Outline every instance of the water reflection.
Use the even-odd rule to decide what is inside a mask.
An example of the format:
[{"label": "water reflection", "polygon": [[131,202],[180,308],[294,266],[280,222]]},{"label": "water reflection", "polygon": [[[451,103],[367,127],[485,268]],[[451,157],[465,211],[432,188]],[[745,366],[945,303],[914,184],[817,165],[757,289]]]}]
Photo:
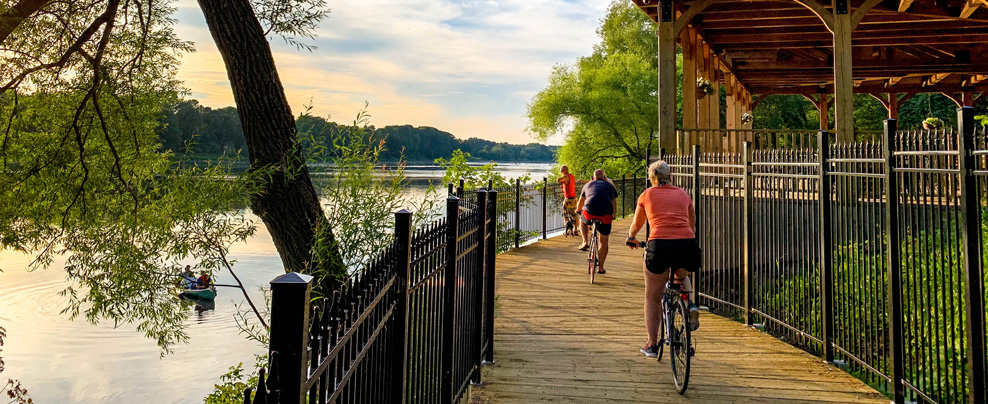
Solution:
[{"label": "water reflection", "polygon": [[[61,312],[67,299],[58,294],[69,285],[64,276],[64,259],[56,260],[49,270],[27,272],[31,256],[10,252],[0,252],[0,322],[6,328],[8,337],[3,348],[6,367],[3,376],[20,380],[36,403],[200,403],[231,365],[243,362],[249,370],[255,355],[265,353],[263,348],[239,335],[234,316],[245,301],[240,290],[219,287],[214,301],[189,301],[187,328],[191,343],[172,347],[174,352],[161,358],[156,343],[137,332],[134,325],[90,324],[83,319],[71,321]],[[254,217],[259,229],[254,237],[232,247],[229,258],[236,261],[235,268],[254,302],[263,302],[264,298],[259,288],[284,271],[266,228]],[[499,167],[506,177],[513,178],[529,173],[536,179],[545,176],[550,166],[546,164],[510,164]],[[409,178],[441,180],[442,172],[429,166],[409,168]],[[409,199],[420,199],[425,193],[425,186],[419,185],[407,190]],[[216,283],[231,283],[232,278],[221,272],[214,279]]]}]

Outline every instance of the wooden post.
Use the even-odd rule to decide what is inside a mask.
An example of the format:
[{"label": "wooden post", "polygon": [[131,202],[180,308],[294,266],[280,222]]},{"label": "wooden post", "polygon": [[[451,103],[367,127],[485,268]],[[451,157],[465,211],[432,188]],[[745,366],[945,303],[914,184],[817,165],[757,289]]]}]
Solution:
[{"label": "wooden post", "polygon": [[898,120],[898,108],[900,104],[898,97],[898,93],[888,93],[888,118]]},{"label": "wooden post", "polygon": [[[691,27],[686,27],[680,37],[680,42],[683,53],[683,97],[682,101],[683,125],[683,129],[693,129],[697,128],[697,110],[696,87],[697,72],[696,59],[696,41],[697,41],[695,29]],[[680,150],[685,151],[687,145],[690,141],[687,134],[685,139],[680,139]]]},{"label": "wooden post", "polygon": [[[707,45],[698,41],[697,46],[697,60],[699,75],[710,80],[709,74],[710,56]],[[698,101],[698,118],[697,129],[710,129],[709,116],[709,109],[710,105],[708,100],[709,94],[702,99]],[[701,138],[697,141],[705,147],[709,144],[709,134],[705,131],[700,134]]]},{"label": "wooden post", "polygon": [[960,170],[962,177],[960,184],[962,219],[962,244],[964,260],[963,267],[965,277],[966,337],[967,343],[969,404],[985,404],[985,379],[986,365],[984,279],[982,256],[982,246],[980,222],[981,212],[977,180],[974,172],[977,168],[976,159],[973,152],[976,148],[974,136],[974,107],[966,106],[958,109],[958,141],[960,157]]},{"label": "wooden post", "polygon": [[663,0],[660,4],[658,30],[658,115],[659,141],[660,147],[671,149],[675,147],[676,105],[676,48],[674,24],[674,13],[673,0]]},{"label": "wooden post", "polygon": [[473,340],[477,342],[476,356],[472,362],[475,366],[470,383],[481,386],[482,381],[483,343],[483,329],[485,310],[484,297],[485,263],[488,257],[486,252],[487,244],[485,238],[487,234],[488,204],[487,200],[488,194],[487,190],[482,189],[477,192],[477,206],[479,217],[477,230],[478,234],[477,257],[473,270],[477,271],[469,278],[473,279],[474,285],[473,293],[479,297],[479,302],[474,309],[474,315],[479,325],[473,329]]},{"label": "wooden post", "polygon": [[714,141],[718,151],[725,152],[724,143],[724,132],[720,130],[720,89],[721,85],[719,79],[720,74],[719,61],[711,49],[711,61],[709,75],[710,73],[713,92],[707,96],[709,104],[709,112],[710,116],[709,120],[710,128],[714,134]]},{"label": "wooden post", "polygon": [[292,272],[280,276],[271,281],[271,318],[270,351],[278,354],[277,374],[270,375],[279,380],[281,386],[280,403],[304,404],[306,400],[304,387],[308,374],[308,363],[310,304],[310,298],[313,276]]},{"label": "wooden post", "polygon": [[903,381],[904,375],[903,318],[902,295],[902,274],[900,268],[900,246],[898,208],[899,188],[896,170],[897,164],[897,159],[894,155],[897,126],[897,120],[886,120],[884,128],[884,140],[883,144],[885,165],[886,231],[886,248],[887,252],[886,275],[888,281],[889,333],[889,366],[891,370],[890,374],[893,402],[897,404],[903,404],[905,399],[905,393]]},{"label": "wooden post", "polygon": [[829,131],[829,116],[830,98],[829,94],[820,93],[817,102],[817,106],[819,113],[819,125],[820,131]]},{"label": "wooden post", "polygon": [[830,137],[828,131],[819,131],[817,141],[819,165],[818,179],[819,189],[819,202],[818,209],[820,228],[819,262],[820,268],[822,334],[822,348],[824,361],[830,363],[834,362],[834,351],[832,343],[835,329],[834,308],[833,255],[833,249],[831,191],[831,184],[829,170]]},{"label": "wooden post", "polygon": [[735,98],[736,88],[735,90],[734,76],[730,74],[724,74],[724,85],[726,97],[725,99],[726,103],[725,125],[727,137],[728,152],[737,152],[742,151],[743,147],[738,139],[738,133],[734,130],[738,129],[739,119],[737,119]]},{"label": "wooden post", "polygon": [[440,404],[451,404],[453,399],[453,386],[452,375],[454,363],[454,349],[455,305],[457,282],[457,272],[459,208],[459,197],[451,196],[446,199],[447,211],[446,244],[446,259],[443,277],[443,301],[442,328],[441,375],[439,398]]},{"label": "wooden post", "polygon": [[391,359],[393,368],[399,374],[397,379],[391,385],[391,392],[392,402],[396,404],[403,404],[406,400],[408,365],[408,339],[409,335],[408,320],[408,312],[410,297],[409,291],[411,263],[412,213],[403,209],[395,213],[395,257],[396,279],[395,283],[398,293],[394,313],[394,332],[396,340],[392,347]]},{"label": "wooden post", "polygon": [[489,238],[487,247],[485,251],[487,255],[484,277],[484,303],[485,307],[484,320],[484,335],[482,344],[484,347],[483,360],[485,364],[490,364],[494,363],[493,355],[494,335],[495,282],[495,275],[497,248],[498,216],[496,207],[498,198],[498,190],[490,190],[488,194],[489,203],[493,205],[489,211],[490,220],[489,227],[491,234]]},{"label": "wooden post", "polygon": [[847,0],[836,0],[833,14],[834,68],[834,83],[836,103],[836,130],[838,140],[846,142],[852,141],[855,137],[853,119],[853,103],[852,46],[851,36],[853,29]]}]

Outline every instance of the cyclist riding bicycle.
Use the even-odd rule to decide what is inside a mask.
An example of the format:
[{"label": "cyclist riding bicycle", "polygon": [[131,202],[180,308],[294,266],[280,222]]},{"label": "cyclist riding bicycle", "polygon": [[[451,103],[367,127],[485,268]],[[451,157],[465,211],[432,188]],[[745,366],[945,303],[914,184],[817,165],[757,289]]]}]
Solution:
[{"label": "cyclist riding bicycle", "polygon": [[581,212],[581,229],[582,243],[579,249],[584,251],[588,248],[588,229],[590,220],[599,220],[600,224],[595,227],[600,236],[598,249],[599,261],[598,274],[606,274],[604,266],[608,250],[608,237],[611,231],[611,224],[616,207],[617,190],[607,179],[602,169],[594,170],[593,181],[586,183],[582,190],[580,198],[577,204],[577,210]]},{"label": "cyclist riding bicycle", "polygon": [[560,170],[563,176],[557,179],[558,183],[562,184],[564,199],[562,209],[562,215],[568,227],[572,226],[575,227],[577,216],[576,212],[577,204],[577,197],[575,188],[576,180],[574,176],[570,172],[569,174],[568,166],[563,165]]},{"label": "cyclist riding bicycle", "polygon": [[[645,313],[647,336],[647,341],[641,352],[649,357],[657,357],[659,325],[661,321],[661,303],[671,268],[675,274],[673,283],[678,284],[687,292],[692,292],[692,286],[688,276],[700,267],[700,251],[694,231],[696,221],[693,202],[688,193],[671,184],[671,169],[665,161],[658,161],[648,166],[648,174],[652,187],[648,188],[639,196],[632,226],[629,231],[627,244],[635,249],[639,244],[635,237],[647,220],[650,227],[644,260],[645,290]],[[690,318],[691,328],[695,330],[698,326],[699,312],[695,304],[690,301]]]}]

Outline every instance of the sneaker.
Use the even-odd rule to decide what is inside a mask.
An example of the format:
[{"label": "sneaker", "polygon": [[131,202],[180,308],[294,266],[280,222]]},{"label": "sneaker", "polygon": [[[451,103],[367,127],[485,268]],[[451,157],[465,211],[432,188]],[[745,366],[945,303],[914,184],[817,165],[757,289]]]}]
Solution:
[{"label": "sneaker", "polygon": [[699,309],[696,304],[691,303],[689,307],[690,325],[690,331],[696,331],[699,327],[699,319],[700,313]]},{"label": "sneaker", "polygon": [[653,345],[644,347],[640,349],[640,352],[646,356],[647,357],[657,357],[658,355],[659,344],[653,344]]}]

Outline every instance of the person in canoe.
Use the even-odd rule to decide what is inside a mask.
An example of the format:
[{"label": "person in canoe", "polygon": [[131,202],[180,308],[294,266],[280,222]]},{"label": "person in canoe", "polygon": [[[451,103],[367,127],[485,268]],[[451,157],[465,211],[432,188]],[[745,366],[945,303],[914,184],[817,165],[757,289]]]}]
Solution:
[{"label": "person in canoe", "polygon": [[209,274],[205,271],[201,271],[199,277],[196,281],[196,289],[209,289],[212,285],[212,280]]},{"label": "person in canoe", "polygon": [[187,289],[193,289],[197,282],[197,280],[192,271],[190,265],[187,265],[184,270],[180,275],[181,279],[180,282],[182,288]]}]

